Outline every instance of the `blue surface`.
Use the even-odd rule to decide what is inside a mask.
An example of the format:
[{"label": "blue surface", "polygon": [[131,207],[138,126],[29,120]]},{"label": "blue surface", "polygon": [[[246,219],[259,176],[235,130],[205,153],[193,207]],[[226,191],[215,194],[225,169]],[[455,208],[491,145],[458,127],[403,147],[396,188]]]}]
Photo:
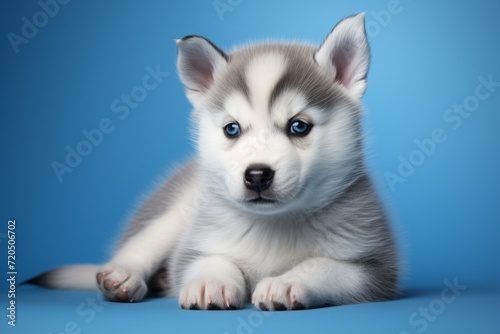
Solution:
[{"label": "blue surface", "polygon": [[[419,326],[411,326],[407,318],[421,306],[428,305],[443,288],[443,281],[457,279],[469,287],[425,332],[500,332],[498,296],[500,277],[499,209],[500,167],[500,86],[484,87],[484,79],[500,83],[499,1],[399,1],[380,0],[355,3],[348,1],[274,2],[213,0],[207,1],[68,1],[43,22],[40,4],[33,0],[2,3],[0,26],[4,37],[1,42],[0,143],[0,258],[6,258],[7,220],[16,219],[17,282],[54,267],[69,263],[104,262],[123,225],[143,193],[149,191],[155,179],[192,155],[188,119],[190,109],[175,71],[175,39],[188,34],[203,34],[222,48],[266,38],[299,39],[319,43],[341,17],[365,10],[372,55],[368,89],[364,99],[366,110],[367,150],[371,172],[393,218],[406,268],[403,286],[410,296],[398,301],[273,315],[252,332],[259,333],[317,328],[331,333],[340,328],[356,332],[418,332]],[[246,319],[253,310],[213,313],[179,311],[173,301],[157,300],[137,305],[109,304],[89,325],[74,310],[88,294],[20,287],[18,298],[20,333],[59,333],[73,317],[82,327],[82,333],[109,332],[114,325],[138,332],[140,328],[160,328],[159,321],[181,333],[183,326],[199,326],[209,332],[236,332],[238,315]],[[54,162],[65,163],[67,148],[92,150],[59,179],[52,167]],[[10,33],[22,35],[24,22],[35,18],[40,28],[15,49],[9,41]],[[0,302],[6,306],[6,279],[0,279]],[[86,148],[84,130],[94,134],[95,145]],[[387,182],[388,173],[398,174],[398,168],[404,168],[396,183]],[[137,104],[122,102],[122,94],[137,96]],[[143,82],[149,73],[157,68],[166,73]],[[463,116],[453,111],[455,104],[467,104]],[[217,13],[214,4],[226,3],[226,11]],[[416,167],[400,166],[402,161],[413,161]],[[98,126],[109,133],[95,135]],[[6,323],[0,322],[2,334]]]},{"label": "blue surface", "polygon": [[191,311],[179,309],[175,299],[155,299],[136,304],[114,303],[103,301],[98,294],[91,292],[78,292],[56,291],[30,286],[22,287],[19,291],[19,318],[15,329],[10,328],[9,333],[71,333],[79,330],[83,333],[200,333],[213,334],[290,333],[388,333],[402,334],[427,333],[500,333],[500,328],[498,318],[500,314],[500,289],[482,289],[468,287],[450,303],[442,302],[441,292],[443,288],[414,290],[410,291],[398,301],[331,307],[313,310],[286,312],[262,312],[249,307],[235,311]]}]

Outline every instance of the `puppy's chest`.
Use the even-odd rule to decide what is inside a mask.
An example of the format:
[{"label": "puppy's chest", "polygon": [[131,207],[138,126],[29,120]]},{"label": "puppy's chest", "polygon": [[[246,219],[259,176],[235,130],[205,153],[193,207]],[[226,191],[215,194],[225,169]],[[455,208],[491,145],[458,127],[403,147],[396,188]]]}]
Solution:
[{"label": "puppy's chest", "polygon": [[318,244],[326,244],[320,247],[326,250],[327,239],[301,221],[273,221],[245,220],[241,219],[213,225],[210,229],[197,230],[201,233],[198,246],[201,252],[208,255],[223,255],[234,260],[245,272],[251,280],[269,276],[280,275],[306,259],[318,255]]}]

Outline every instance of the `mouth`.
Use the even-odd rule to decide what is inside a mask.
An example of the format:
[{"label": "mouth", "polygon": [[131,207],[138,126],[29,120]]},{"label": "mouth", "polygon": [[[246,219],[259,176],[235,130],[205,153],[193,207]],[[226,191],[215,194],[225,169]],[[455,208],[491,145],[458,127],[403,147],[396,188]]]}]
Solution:
[{"label": "mouth", "polygon": [[277,202],[277,201],[272,199],[264,198],[260,196],[259,196],[256,198],[248,200],[248,203],[257,204],[265,204],[263,205],[276,204]]}]

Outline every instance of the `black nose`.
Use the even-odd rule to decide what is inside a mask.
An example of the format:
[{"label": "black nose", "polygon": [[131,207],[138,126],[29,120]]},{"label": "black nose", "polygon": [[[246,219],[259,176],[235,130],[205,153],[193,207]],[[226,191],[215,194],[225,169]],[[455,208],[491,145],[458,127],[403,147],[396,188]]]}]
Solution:
[{"label": "black nose", "polygon": [[245,170],[244,181],[245,185],[247,188],[260,193],[261,192],[270,187],[273,180],[274,175],[274,171],[268,166],[261,164],[256,164],[248,167],[246,171]]}]

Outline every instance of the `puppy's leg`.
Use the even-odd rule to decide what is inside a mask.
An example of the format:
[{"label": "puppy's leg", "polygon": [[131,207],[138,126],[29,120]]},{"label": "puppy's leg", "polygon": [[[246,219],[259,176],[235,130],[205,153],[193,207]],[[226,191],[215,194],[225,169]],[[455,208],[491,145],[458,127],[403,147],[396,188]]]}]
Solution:
[{"label": "puppy's leg", "polygon": [[105,298],[112,301],[131,302],[142,300],[147,292],[147,287],[146,283],[158,270],[161,264],[165,259],[169,250],[172,248],[182,229],[184,219],[182,210],[176,208],[172,208],[146,225],[147,226],[130,238],[120,247],[109,263],[102,267],[97,276],[97,282],[99,287]]},{"label": "puppy's leg", "polygon": [[334,260],[327,258],[314,258],[305,261],[280,276],[265,278],[257,284],[252,297],[252,303],[261,310],[287,310],[313,308],[332,305],[355,303],[377,299],[371,296],[370,288],[372,275],[371,271],[358,264]]},{"label": "puppy's leg", "polygon": [[240,269],[231,261],[223,257],[214,256],[212,257],[202,257],[192,263],[187,269],[183,278],[184,283],[179,296],[179,304],[184,309],[201,309],[205,310],[224,309],[234,309],[243,307],[247,297],[245,279]]}]

